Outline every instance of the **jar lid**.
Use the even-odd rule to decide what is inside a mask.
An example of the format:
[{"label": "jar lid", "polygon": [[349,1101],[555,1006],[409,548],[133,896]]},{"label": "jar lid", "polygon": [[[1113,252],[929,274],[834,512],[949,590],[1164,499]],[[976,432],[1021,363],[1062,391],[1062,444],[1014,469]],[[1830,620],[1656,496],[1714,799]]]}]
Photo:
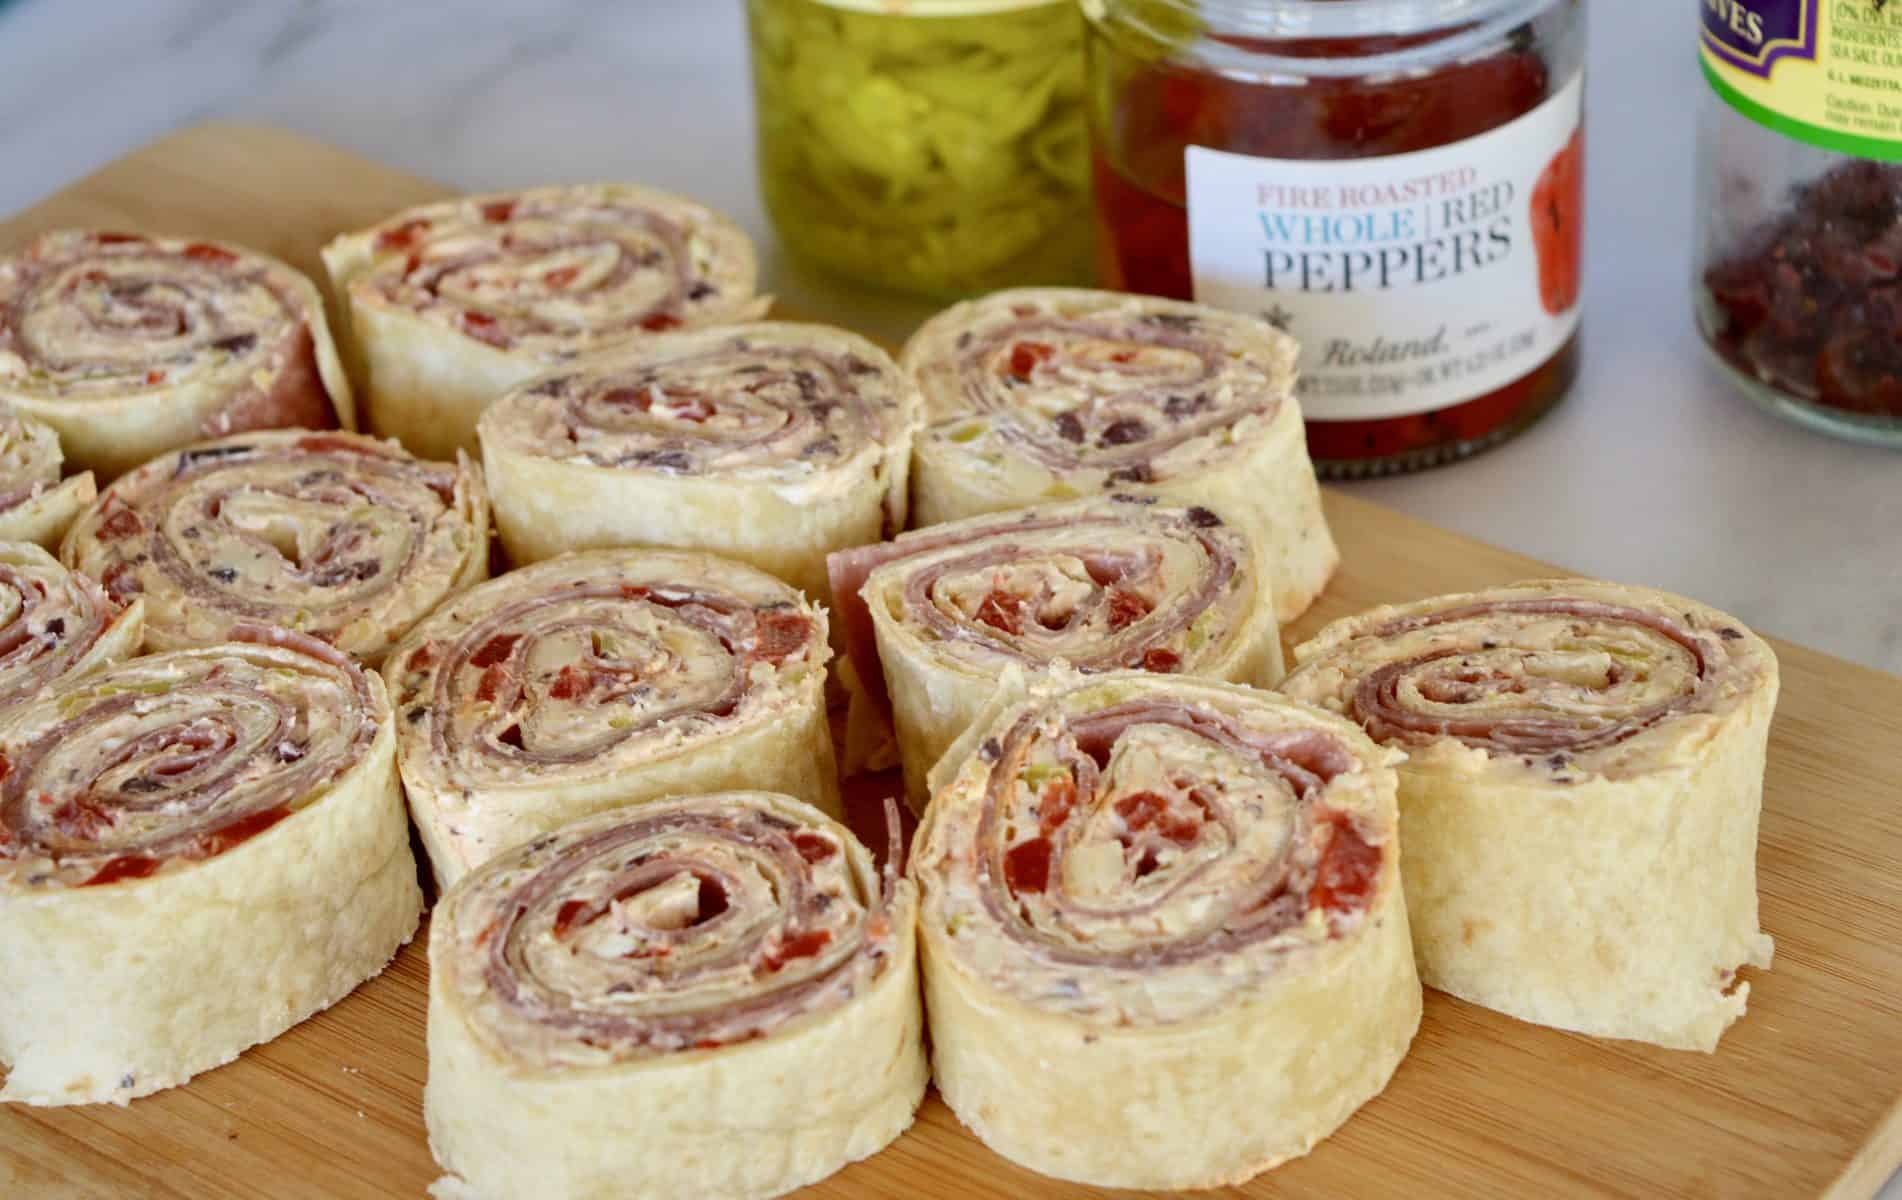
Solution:
[{"label": "jar lid", "polygon": [[1485,49],[1549,9],[1578,4],[1581,0],[1139,0],[1080,0],[1087,15],[1096,22],[1124,24],[1166,45],[1180,38],[1184,22],[1214,38],[1243,38],[1259,42],[1378,38],[1385,42],[1425,35],[1432,39],[1419,44],[1369,53],[1334,56],[1274,54],[1271,50],[1206,41],[1198,46],[1198,56],[1213,66],[1230,65],[1241,72],[1285,74],[1293,78],[1402,72],[1433,68]]}]

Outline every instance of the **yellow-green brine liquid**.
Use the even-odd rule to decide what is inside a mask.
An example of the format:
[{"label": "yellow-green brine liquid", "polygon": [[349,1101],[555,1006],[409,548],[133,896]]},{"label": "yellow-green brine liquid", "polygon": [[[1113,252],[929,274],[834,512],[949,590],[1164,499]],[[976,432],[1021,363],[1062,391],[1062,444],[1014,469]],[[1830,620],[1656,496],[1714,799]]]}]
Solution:
[{"label": "yellow-green brine liquid", "polygon": [[1082,17],[1075,0],[749,0],[762,191],[781,238],[794,253],[852,279],[908,292],[951,297],[1016,285],[1085,283],[1091,268],[1087,129],[1083,109]]}]

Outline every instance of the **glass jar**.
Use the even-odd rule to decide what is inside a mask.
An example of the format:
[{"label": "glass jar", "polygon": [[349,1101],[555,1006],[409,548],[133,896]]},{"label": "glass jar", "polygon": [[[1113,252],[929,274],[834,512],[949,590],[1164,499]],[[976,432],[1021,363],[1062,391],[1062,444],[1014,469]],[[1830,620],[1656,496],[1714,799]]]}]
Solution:
[{"label": "glass jar", "polygon": [[1702,55],[1708,88],[1700,136],[1696,309],[1699,332],[1743,394],[1778,415],[1854,440],[1902,448],[1902,102],[1902,4],[1886,0],[1728,0],[1703,7]]},{"label": "glass jar", "polygon": [[950,298],[1016,285],[1083,283],[1090,270],[1087,135],[1082,103],[1082,20],[1073,0],[748,0],[762,193],[782,241],[797,255],[854,280],[907,292]]},{"label": "glass jar", "polygon": [[1082,0],[1089,19],[1089,84],[1100,264],[1105,285],[1259,312],[1302,342],[1300,396],[1316,466],[1329,477],[1361,477],[1433,466],[1494,445],[1529,425],[1562,398],[1576,374],[1582,227],[1582,4],[1577,0]]}]

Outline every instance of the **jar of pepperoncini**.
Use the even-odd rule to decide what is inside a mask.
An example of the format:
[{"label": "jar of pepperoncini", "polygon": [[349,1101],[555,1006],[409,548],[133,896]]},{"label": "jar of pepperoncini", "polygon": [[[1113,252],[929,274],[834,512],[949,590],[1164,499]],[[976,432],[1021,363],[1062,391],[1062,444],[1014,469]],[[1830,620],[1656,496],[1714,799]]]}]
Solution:
[{"label": "jar of pepperoncini", "polygon": [[1089,22],[1089,100],[1101,269],[1106,285],[1261,313],[1302,342],[1299,389],[1313,459],[1324,475],[1345,479],[1427,467],[1488,448],[1528,426],[1562,398],[1576,374],[1581,265],[1583,37],[1582,0],[1082,0]]},{"label": "jar of pepperoncini", "polygon": [[948,299],[1014,285],[1083,283],[1091,269],[1088,144],[1083,108],[1082,19],[1074,0],[748,0],[763,197],[783,242],[797,255],[858,282]]}]

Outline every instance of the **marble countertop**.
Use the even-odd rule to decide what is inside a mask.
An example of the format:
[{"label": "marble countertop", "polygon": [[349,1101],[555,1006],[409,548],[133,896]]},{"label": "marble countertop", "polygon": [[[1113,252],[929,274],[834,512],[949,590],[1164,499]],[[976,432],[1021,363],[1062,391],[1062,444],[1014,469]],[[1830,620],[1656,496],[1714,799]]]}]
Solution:
[{"label": "marble countertop", "polygon": [[[0,0],[0,212],[21,207],[127,149],[179,125],[218,115],[278,123],[459,186],[487,187],[616,177],[683,190],[731,213],[765,245],[767,285],[805,310],[883,336],[903,336],[928,309],[817,278],[777,253],[756,190],[742,4],[670,0],[471,0],[451,6],[351,0]],[[1757,627],[1886,670],[1902,672],[1902,454],[1838,443],[1762,415],[1734,395],[1706,363],[1690,323],[1688,254],[1695,117],[1701,100],[1690,7],[1642,4],[1592,30],[1585,372],[1568,402],[1528,434],[1476,460],[1419,476],[1355,485],[1360,494],[1494,543],[1587,573],[1678,590],[1732,611]]]}]

